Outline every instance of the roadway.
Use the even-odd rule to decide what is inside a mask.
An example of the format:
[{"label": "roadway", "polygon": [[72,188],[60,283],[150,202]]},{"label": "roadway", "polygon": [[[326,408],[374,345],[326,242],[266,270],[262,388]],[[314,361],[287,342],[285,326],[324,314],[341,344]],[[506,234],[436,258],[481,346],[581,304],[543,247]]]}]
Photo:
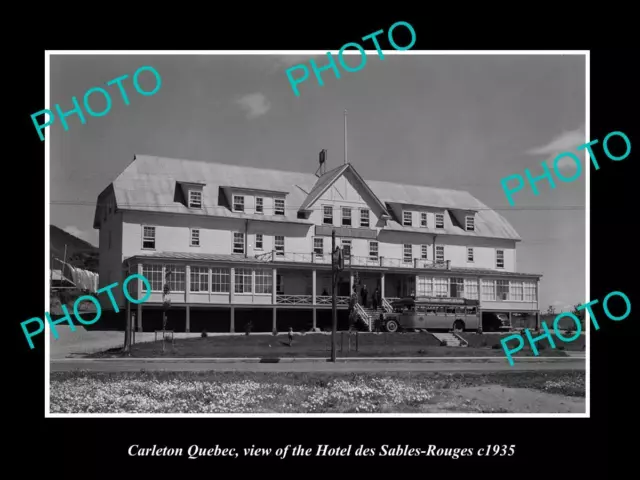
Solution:
[{"label": "roadway", "polygon": [[224,371],[265,372],[406,372],[495,372],[585,370],[585,358],[532,358],[525,361],[516,360],[514,366],[509,366],[505,359],[498,361],[485,360],[481,361],[462,358],[458,359],[431,359],[427,361],[391,361],[369,360],[328,362],[299,359],[295,361],[276,363],[264,363],[242,360],[214,361],[203,359],[89,359],[82,358],[51,360],[50,372],[60,372],[80,370],[98,372],[170,371],[179,372]]}]

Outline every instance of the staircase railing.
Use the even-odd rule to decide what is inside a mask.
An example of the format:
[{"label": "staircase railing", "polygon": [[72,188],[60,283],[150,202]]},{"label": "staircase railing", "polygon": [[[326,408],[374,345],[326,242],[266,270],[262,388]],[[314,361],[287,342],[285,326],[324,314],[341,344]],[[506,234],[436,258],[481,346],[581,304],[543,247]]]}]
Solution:
[{"label": "staircase railing", "polygon": [[386,313],[392,313],[393,311],[393,309],[390,304],[387,300],[386,298],[382,298],[382,306]]},{"label": "staircase railing", "polygon": [[355,310],[358,317],[367,325],[368,331],[372,331],[372,323],[371,318],[368,314],[363,308],[360,304],[356,303],[355,306]]}]

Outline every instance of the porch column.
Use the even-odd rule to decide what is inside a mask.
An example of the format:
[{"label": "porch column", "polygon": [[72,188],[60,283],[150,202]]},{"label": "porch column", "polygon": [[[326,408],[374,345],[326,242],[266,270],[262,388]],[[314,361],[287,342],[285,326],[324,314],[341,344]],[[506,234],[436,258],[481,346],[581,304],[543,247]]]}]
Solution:
[{"label": "porch column", "polygon": [[229,292],[230,296],[229,297],[229,303],[233,305],[235,298],[234,299],[235,284],[235,271],[234,267],[230,267],[230,287]]},{"label": "porch column", "polygon": [[354,276],[352,272],[350,274],[350,290],[349,295],[350,297],[353,293],[354,281]]},{"label": "porch column", "polygon": [[230,333],[234,333],[235,331],[235,307],[232,305],[230,308]]},{"label": "porch column", "polygon": [[190,307],[188,304],[186,307],[186,321],[185,332],[190,332]]},{"label": "porch column", "polygon": [[[142,332],[142,305],[141,303],[137,305],[137,331]],[[139,278],[138,282],[138,286],[137,299],[139,300],[145,297],[142,295],[143,288],[146,288],[141,280]],[[142,264],[137,264],[137,272],[141,277],[143,273]]]},{"label": "porch column", "polygon": [[276,317],[277,319],[276,312],[276,308],[274,305],[272,312],[272,331],[277,331],[277,326]]},{"label": "porch column", "polygon": [[385,298],[385,273],[383,272],[381,272],[381,297],[384,298]]},{"label": "porch column", "polygon": [[276,305],[277,301],[277,269],[273,267],[272,272],[272,304]]},{"label": "porch column", "polygon": [[[316,305],[316,269],[312,269],[312,305]],[[314,328],[315,326],[315,308],[314,310]]]},{"label": "porch column", "polygon": [[185,302],[188,303],[190,302],[190,277],[191,279],[190,272],[190,265],[186,265],[185,272]]},{"label": "porch column", "polygon": [[312,310],[312,328],[315,330],[317,323],[317,310],[315,306],[314,306]]}]

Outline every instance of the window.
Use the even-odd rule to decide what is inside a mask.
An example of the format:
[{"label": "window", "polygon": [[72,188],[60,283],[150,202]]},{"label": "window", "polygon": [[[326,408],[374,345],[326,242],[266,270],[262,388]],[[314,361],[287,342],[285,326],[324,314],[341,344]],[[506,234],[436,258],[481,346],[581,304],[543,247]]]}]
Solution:
[{"label": "window", "polygon": [[245,252],[245,244],[244,233],[240,232],[234,232],[233,235],[233,253],[238,254],[244,254]]},{"label": "window", "polygon": [[276,280],[276,293],[280,295],[284,294],[284,287],[282,275],[277,275]]},{"label": "window", "polygon": [[473,231],[475,230],[474,221],[474,216],[466,216],[465,219],[465,227],[467,231]]},{"label": "window", "polygon": [[190,245],[196,247],[200,246],[200,230],[198,229],[191,229],[191,234]]},{"label": "window", "polygon": [[244,212],[244,208],[245,202],[244,196],[234,195],[233,198],[233,211],[240,212]]},{"label": "window", "polygon": [[190,292],[209,292],[209,273],[208,268],[204,267],[194,267],[192,266],[190,270]]},{"label": "window", "polygon": [[212,268],[212,284],[211,293],[229,293],[230,275],[229,269],[225,268]]},{"label": "window", "polygon": [[263,234],[256,234],[255,237],[255,244],[254,249],[257,250],[263,250]]},{"label": "window", "polygon": [[151,286],[151,290],[155,292],[160,292],[163,288],[162,265],[144,264],[142,267],[142,275],[149,280]]},{"label": "window", "polygon": [[478,282],[474,279],[464,279],[464,293],[465,291],[464,297],[468,299],[473,299],[478,300]]},{"label": "window", "polygon": [[436,263],[444,263],[445,259],[444,252],[444,247],[445,246],[440,245],[436,246],[436,255],[435,253],[436,258],[435,259]]},{"label": "window", "polygon": [[284,216],[285,214],[285,200],[280,198],[279,199],[275,199],[274,204],[275,206],[274,211],[275,215],[280,215]]},{"label": "window", "polygon": [[449,297],[449,283],[448,278],[436,277],[434,280],[434,295],[437,297]]},{"label": "window", "polygon": [[351,216],[351,208],[347,207],[342,207],[341,212],[342,210],[342,226],[350,226],[352,225]]},{"label": "window", "polygon": [[361,209],[360,212],[360,227],[369,227],[370,225],[370,213],[368,209]]},{"label": "window", "polygon": [[444,229],[444,214],[442,213],[438,213],[436,214],[435,215],[435,227],[439,229]]},{"label": "window", "polygon": [[412,245],[410,244],[404,244],[403,247],[403,261],[406,263],[411,263],[412,261]]},{"label": "window", "polygon": [[464,278],[451,278],[450,281],[451,297],[464,298]]},{"label": "window", "polygon": [[165,267],[165,277],[168,277],[168,282],[171,292],[184,292],[186,284],[186,272],[184,266],[175,266],[171,265]]},{"label": "window", "polygon": [[257,213],[258,213],[262,214],[264,210],[264,199],[261,197],[256,197],[255,202],[256,202],[255,211]]},{"label": "window", "polygon": [[274,238],[274,244],[275,252],[277,256],[284,256],[285,250],[285,240],[284,236],[276,235]]},{"label": "window", "polygon": [[507,280],[498,280],[496,281],[497,287],[497,300],[504,301],[509,300],[509,281]]},{"label": "window", "polygon": [[189,208],[202,208],[202,192],[197,190],[189,190]]},{"label": "window", "polygon": [[535,282],[529,282],[525,281],[524,283],[523,281],[524,293],[524,301],[531,302],[535,302],[537,299],[537,286]]},{"label": "window", "polygon": [[322,258],[324,251],[323,242],[323,238],[321,237],[315,237],[314,240],[314,253],[317,257]]},{"label": "window", "polygon": [[349,260],[351,255],[351,252],[352,242],[349,238],[348,240],[342,240],[343,257],[345,260]]},{"label": "window", "polygon": [[369,244],[369,255],[370,259],[374,260],[374,259],[378,260],[378,242],[376,241],[370,241]]},{"label": "window", "polygon": [[423,227],[427,227],[427,213],[425,212],[421,212],[420,215],[420,226]]},{"label": "window", "polygon": [[511,293],[510,300],[513,301],[523,301],[523,282],[519,282],[513,281],[511,282],[510,283],[510,295]]},{"label": "window", "polygon": [[496,250],[496,268],[504,268],[504,250]]},{"label": "window", "polygon": [[495,281],[491,280],[482,280],[482,300],[491,301],[495,301]]},{"label": "window", "polygon": [[408,211],[403,211],[403,225],[406,226],[412,226],[412,212]]},{"label": "window", "polygon": [[467,262],[473,263],[474,261],[474,249],[471,247],[467,247]]},{"label": "window", "polygon": [[326,224],[333,225],[333,207],[331,206],[323,206],[323,224]]},{"label": "window", "polygon": [[251,293],[252,291],[252,270],[245,268],[239,268],[235,270],[234,281],[235,279],[235,287],[234,291],[236,294]]},{"label": "window", "polygon": [[421,259],[426,260],[428,259],[428,245],[421,245]]},{"label": "window", "polygon": [[433,296],[433,278],[424,276],[418,276],[417,289],[417,296]]},{"label": "window", "polygon": [[109,201],[108,208],[108,213],[110,216],[113,210],[113,202],[111,201]]},{"label": "window", "polygon": [[271,294],[272,292],[273,279],[272,278],[272,270],[268,269],[255,269],[255,294]]},{"label": "window", "polygon": [[143,226],[143,238],[142,249],[155,249],[156,243],[156,231],[154,227]]}]

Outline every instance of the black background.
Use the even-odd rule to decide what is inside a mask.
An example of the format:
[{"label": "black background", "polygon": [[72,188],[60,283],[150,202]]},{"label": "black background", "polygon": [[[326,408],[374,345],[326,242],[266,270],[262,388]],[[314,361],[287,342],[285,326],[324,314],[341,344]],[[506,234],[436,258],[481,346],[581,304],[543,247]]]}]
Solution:
[{"label": "black background", "polygon": [[[396,21],[409,21],[418,35],[413,50],[470,50],[573,49],[590,50],[591,138],[602,140],[610,131],[623,131],[631,139],[632,153],[624,162],[606,160],[600,143],[594,149],[602,169],[591,169],[591,299],[600,299],[613,290],[624,291],[635,304],[631,262],[637,262],[635,244],[638,212],[632,166],[636,160],[637,96],[631,92],[639,83],[634,70],[639,57],[623,36],[634,33],[619,21],[627,15],[620,9],[615,20],[600,12],[580,16],[578,10],[560,13],[557,9],[521,4],[522,11],[471,12],[459,3],[455,13],[437,12],[422,3],[423,13],[375,15],[385,7],[365,4],[352,21],[333,7],[321,3],[282,7],[271,5],[268,16],[248,6],[241,17],[224,12],[225,7],[211,3],[162,22],[159,4],[148,4],[146,16],[133,17],[127,7],[115,4],[95,16],[85,9],[56,17],[46,13],[46,34],[39,45],[31,29],[14,60],[7,62],[5,99],[15,103],[8,118],[5,161],[5,214],[12,218],[4,225],[17,234],[5,245],[5,301],[11,348],[3,364],[7,379],[2,390],[10,404],[2,433],[16,453],[6,456],[28,473],[70,477],[163,477],[198,470],[208,477],[236,476],[248,468],[264,476],[308,476],[312,474],[377,478],[394,476],[457,478],[468,472],[476,478],[526,476],[553,478],[569,475],[606,474],[608,453],[627,460],[621,449],[637,440],[633,431],[627,431],[628,440],[613,433],[637,417],[631,390],[639,375],[622,357],[631,354],[636,338],[630,333],[636,312],[621,323],[604,319],[600,305],[595,308],[602,330],[591,330],[591,419],[564,419],[342,418],[44,419],[44,336],[35,338],[36,349],[30,351],[19,322],[42,315],[45,295],[43,270],[44,210],[44,149],[29,115],[44,108],[44,50],[110,50],[335,49],[382,28],[386,31],[379,39],[383,49],[391,49],[385,33]],[[514,457],[466,457],[455,460],[445,457],[308,457],[224,459],[220,457],[189,460],[183,457],[128,457],[127,450],[131,444],[187,447],[194,444],[206,447],[273,447],[301,444],[308,448],[319,444],[367,446],[398,445],[478,448],[491,444],[517,445]],[[398,31],[397,44],[408,44]]]}]

